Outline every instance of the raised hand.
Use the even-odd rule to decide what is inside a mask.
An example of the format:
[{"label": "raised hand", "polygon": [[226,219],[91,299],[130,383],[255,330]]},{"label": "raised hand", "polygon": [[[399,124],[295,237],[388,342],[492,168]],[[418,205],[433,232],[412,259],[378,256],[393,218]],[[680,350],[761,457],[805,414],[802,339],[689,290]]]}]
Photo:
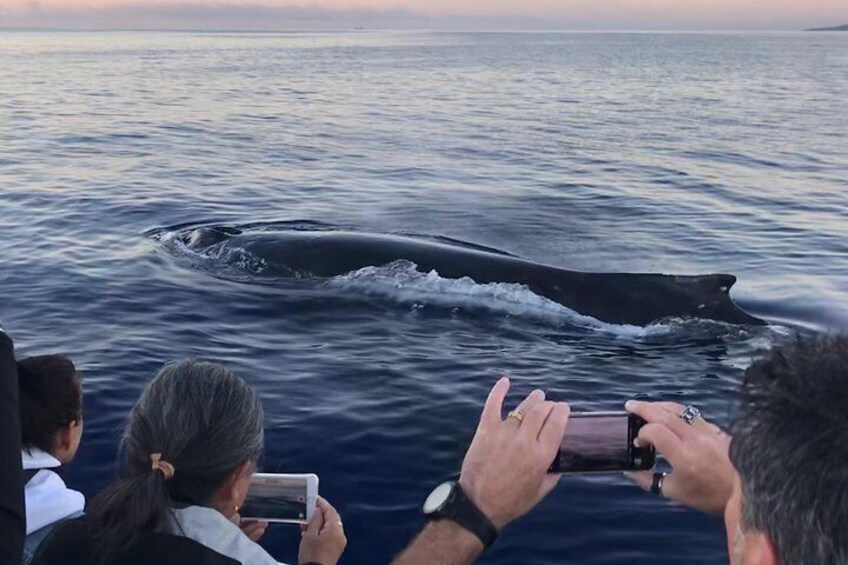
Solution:
[{"label": "raised hand", "polygon": [[561,475],[546,473],[558,451],[569,419],[569,406],[564,403],[546,401],[544,392],[538,389],[529,394],[507,418],[503,419],[503,402],[511,384],[505,376],[496,383],[490,393],[483,410],[478,428],[463,463],[459,482],[466,494],[492,522],[498,530],[531,510],[557,485]]},{"label": "raised hand", "polygon": [[[647,423],[640,431],[635,441],[637,446],[652,445],[672,465],[673,471],[664,478],[662,485],[662,496],[692,508],[714,514],[722,514],[731,496],[736,475],[728,454],[731,437],[717,426],[699,417],[688,425],[680,416],[685,407],[679,404],[668,402],[649,402],[629,401],[625,406],[626,410],[643,418]],[[625,473],[645,490],[650,490],[652,483],[652,472]]]},{"label": "raised hand", "polygon": [[340,516],[334,507],[322,497],[318,497],[314,516],[308,525],[302,527],[302,538],[299,550],[298,563],[313,563],[323,565],[335,565],[341,556],[347,544],[347,540],[344,533],[343,524]]}]

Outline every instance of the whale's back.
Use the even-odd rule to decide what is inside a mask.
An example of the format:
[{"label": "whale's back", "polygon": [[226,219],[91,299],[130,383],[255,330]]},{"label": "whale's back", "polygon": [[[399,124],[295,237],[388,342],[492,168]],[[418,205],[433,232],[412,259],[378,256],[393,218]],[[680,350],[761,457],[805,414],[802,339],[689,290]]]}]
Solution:
[{"label": "whale's back", "polygon": [[[669,318],[706,318],[730,323],[761,325],[765,323],[743,311],[730,299],[729,291],[737,280],[733,275],[719,274],[693,276],[635,273],[585,273],[541,264],[473,245],[460,246],[443,239],[325,230],[242,231],[238,228],[213,227],[196,229],[184,235],[186,245],[197,252],[212,251],[216,257],[231,257],[243,263],[245,253],[261,262],[263,274],[269,276],[307,278],[328,278],[345,275],[366,267],[378,267],[398,261],[408,261],[424,274],[433,271],[443,278],[456,279],[467,277],[479,284],[512,283],[523,285],[537,294],[553,300],[578,312],[609,323],[643,325]],[[235,249],[239,253],[221,253]]]}]

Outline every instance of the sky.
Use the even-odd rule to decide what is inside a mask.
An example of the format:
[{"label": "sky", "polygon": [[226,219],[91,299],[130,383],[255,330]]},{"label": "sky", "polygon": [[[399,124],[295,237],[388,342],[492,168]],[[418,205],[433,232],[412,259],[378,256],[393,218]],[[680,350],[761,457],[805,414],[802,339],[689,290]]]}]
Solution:
[{"label": "sky", "polygon": [[789,30],[848,23],[848,0],[295,0],[0,0],[0,28],[151,29],[345,29],[360,26],[372,29],[441,29],[683,30],[762,29]]}]

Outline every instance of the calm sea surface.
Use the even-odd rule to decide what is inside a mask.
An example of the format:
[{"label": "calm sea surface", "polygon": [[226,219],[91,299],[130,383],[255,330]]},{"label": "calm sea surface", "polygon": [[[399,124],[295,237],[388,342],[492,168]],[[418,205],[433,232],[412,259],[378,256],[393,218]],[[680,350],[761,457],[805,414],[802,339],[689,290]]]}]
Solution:
[{"label": "calm sea surface", "polygon": [[[732,421],[734,391],[743,368],[762,351],[800,332],[825,331],[848,324],[848,34],[452,34],[406,33],[211,34],[201,33],[0,33],[0,316],[24,354],[60,351],[71,355],[84,372],[87,434],[67,480],[90,496],[115,475],[119,428],[142,388],[164,361],[192,356],[223,361],[256,386],[267,412],[266,470],[320,474],[322,492],[343,512],[350,541],[345,564],[385,563],[421,528],[420,503],[433,486],[456,473],[490,385],[506,370],[514,377],[510,404],[538,386],[582,409],[615,409],[634,395],[695,403],[721,424]],[[395,280],[389,271],[336,281],[296,280],[264,284],[198,267],[150,235],[188,224],[270,224],[303,220],[358,230],[448,236],[571,269],[681,273],[729,272],[740,276],[733,295],[745,309],[772,322],[766,329],[680,322],[649,328],[595,327],[561,309],[541,307],[528,291],[499,292],[467,281]],[[485,563],[710,564],[725,561],[722,523],[650,497],[619,477],[569,478],[531,515],[511,527],[485,559]],[[276,526],[265,543],[282,560],[295,561],[297,534],[292,527]]]}]

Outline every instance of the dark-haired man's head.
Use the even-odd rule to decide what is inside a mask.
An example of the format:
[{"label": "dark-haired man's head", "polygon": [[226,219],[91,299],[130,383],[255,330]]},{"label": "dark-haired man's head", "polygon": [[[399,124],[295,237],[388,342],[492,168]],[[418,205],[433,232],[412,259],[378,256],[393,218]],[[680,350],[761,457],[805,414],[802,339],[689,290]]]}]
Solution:
[{"label": "dark-haired man's head", "polygon": [[72,460],[79,446],[83,428],[81,378],[72,362],[61,355],[45,355],[25,358],[18,362],[19,397],[21,418],[22,444],[26,450],[39,449],[52,455],[62,463],[67,464]]},{"label": "dark-haired man's head", "polygon": [[731,460],[738,473],[737,483],[725,515],[732,565],[823,565],[848,563],[848,337],[830,336],[807,341],[800,340],[772,351],[768,357],[752,365],[746,372],[742,386],[742,405],[730,449]]}]

